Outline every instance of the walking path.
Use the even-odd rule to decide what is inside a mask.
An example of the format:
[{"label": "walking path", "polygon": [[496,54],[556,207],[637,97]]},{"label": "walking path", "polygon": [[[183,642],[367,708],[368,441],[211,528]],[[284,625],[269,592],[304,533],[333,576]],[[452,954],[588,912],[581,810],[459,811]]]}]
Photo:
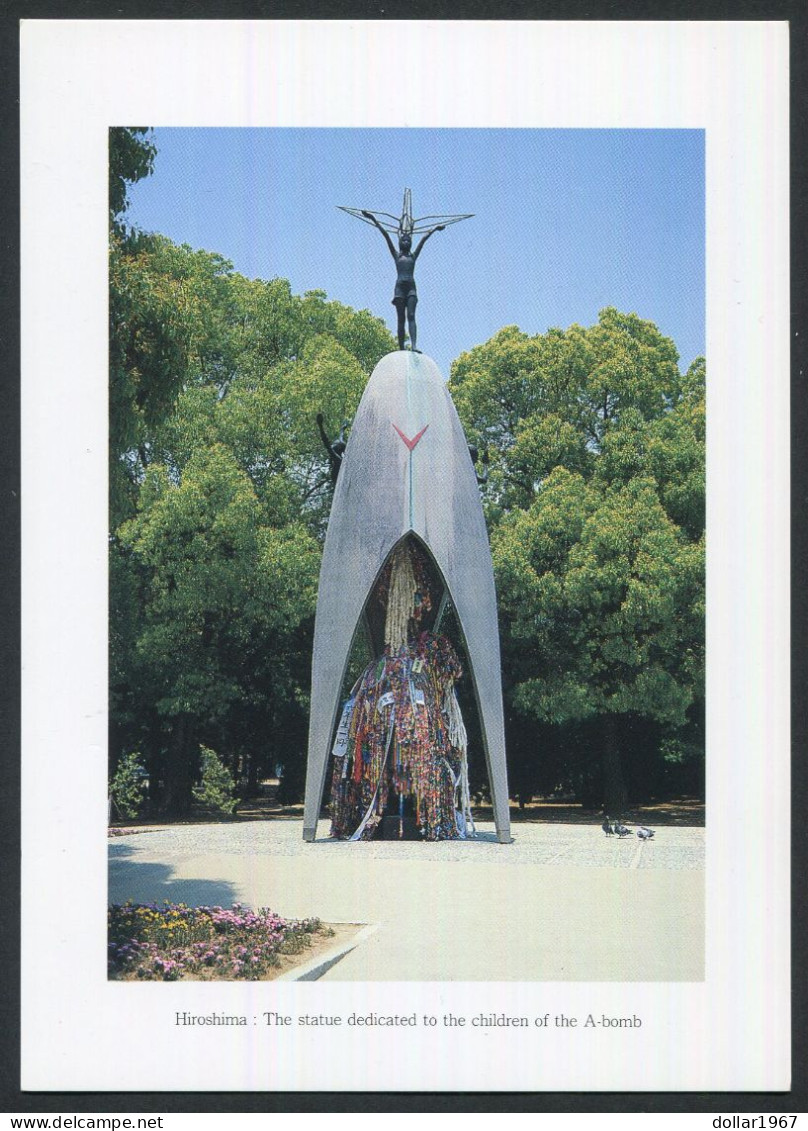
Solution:
[{"label": "walking path", "polygon": [[289,918],[316,916],[325,921],[373,924],[356,947],[322,976],[327,981],[701,981],[704,975],[704,828],[659,827],[652,842],[604,836],[598,824],[514,824],[512,845],[498,845],[492,824],[479,826],[476,840],[447,842],[377,841],[353,843],[328,840],[328,822],[320,821],[316,842],[304,843],[300,821],[280,820],[226,824],[177,826],[113,838],[110,842],[109,902],[166,900],[196,904],[268,907]]}]

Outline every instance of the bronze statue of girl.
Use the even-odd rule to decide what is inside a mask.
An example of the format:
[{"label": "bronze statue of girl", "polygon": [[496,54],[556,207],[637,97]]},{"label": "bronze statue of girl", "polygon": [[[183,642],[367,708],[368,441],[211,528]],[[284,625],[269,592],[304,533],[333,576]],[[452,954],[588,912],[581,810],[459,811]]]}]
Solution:
[{"label": "bronze statue of girl", "polygon": [[[397,335],[400,350],[404,350],[405,332],[405,318],[409,333],[411,349],[417,352],[417,332],[415,313],[418,298],[414,277],[415,263],[427,239],[437,231],[443,231],[447,225],[469,218],[472,214],[432,216],[413,219],[411,205],[411,191],[405,188],[402,214],[400,218],[387,214],[339,206],[342,210],[375,226],[383,235],[396,265],[397,276],[392,304],[396,307],[398,318]],[[412,247],[413,234],[424,232],[414,251]],[[399,246],[397,251],[389,232],[397,233]]]},{"label": "bronze statue of girl", "polygon": [[396,265],[397,276],[392,303],[396,308],[398,319],[397,333],[400,350],[404,350],[405,330],[405,312],[410,340],[411,349],[417,352],[417,329],[415,315],[417,300],[417,292],[414,277],[415,263],[427,239],[434,233],[445,229],[445,225],[441,224],[429,229],[419,242],[416,248],[412,251],[412,235],[407,231],[402,231],[399,236],[399,248],[396,250],[389,234],[372,213],[363,210],[362,215],[372,222],[383,235]]}]

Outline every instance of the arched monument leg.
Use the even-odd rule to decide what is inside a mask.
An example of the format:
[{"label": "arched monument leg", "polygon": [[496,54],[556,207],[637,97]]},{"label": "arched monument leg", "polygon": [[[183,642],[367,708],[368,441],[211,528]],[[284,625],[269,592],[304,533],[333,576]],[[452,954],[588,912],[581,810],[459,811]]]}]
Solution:
[{"label": "arched monument leg", "polygon": [[[467,594],[455,600],[455,609],[465,640],[479,715],[497,839],[501,843],[511,843],[509,797],[504,732],[504,719],[501,688],[499,637],[490,633],[491,625],[484,622],[490,619],[490,613],[480,618],[483,623],[477,621],[481,611],[479,605],[469,608],[474,603]],[[494,604],[494,628],[496,626]]]}]

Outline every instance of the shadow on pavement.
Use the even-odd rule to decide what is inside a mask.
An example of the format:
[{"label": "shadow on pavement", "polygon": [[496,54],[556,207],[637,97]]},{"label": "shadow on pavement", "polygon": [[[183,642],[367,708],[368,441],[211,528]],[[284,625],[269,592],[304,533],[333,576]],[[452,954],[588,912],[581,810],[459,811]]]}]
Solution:
[{"label": "shadow on pavement", "polygon": [[126,859],[132,851],[124,846],[112,845],[108,876],[108,897],[110,903],[122,904],[128,900],[136,903],[161,902],[184,903],[189,906],[218,906],[230,909],[236,898],[236,888],[229,882],[203,879],[172,879],[172,870],[169,866],[158,863],[140,863]]}]

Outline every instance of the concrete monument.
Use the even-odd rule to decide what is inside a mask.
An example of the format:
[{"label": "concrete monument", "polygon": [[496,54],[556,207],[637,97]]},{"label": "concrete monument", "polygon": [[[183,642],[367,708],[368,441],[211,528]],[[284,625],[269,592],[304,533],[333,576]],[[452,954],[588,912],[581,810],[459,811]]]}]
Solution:
[{"label": "concrete monument", "polygon": [[358,625],[364,625],[372,647],[379,648],[370,614],[374,588],[394,550],[408,539],[415,539],[433,565],[440,593],[434,625],[437,632],[445,602],[451,601],[465,647],[480,720],[498,841],[510,843],[510,832],[497,614],[491,557],[475,469],[461,425],[443,378],[433,360],[417,352],[401,351],[382,357],[367,385],[341,458],[322,561],[314,637],[310,723],[303,837],[314,841],[352,641]]}]

